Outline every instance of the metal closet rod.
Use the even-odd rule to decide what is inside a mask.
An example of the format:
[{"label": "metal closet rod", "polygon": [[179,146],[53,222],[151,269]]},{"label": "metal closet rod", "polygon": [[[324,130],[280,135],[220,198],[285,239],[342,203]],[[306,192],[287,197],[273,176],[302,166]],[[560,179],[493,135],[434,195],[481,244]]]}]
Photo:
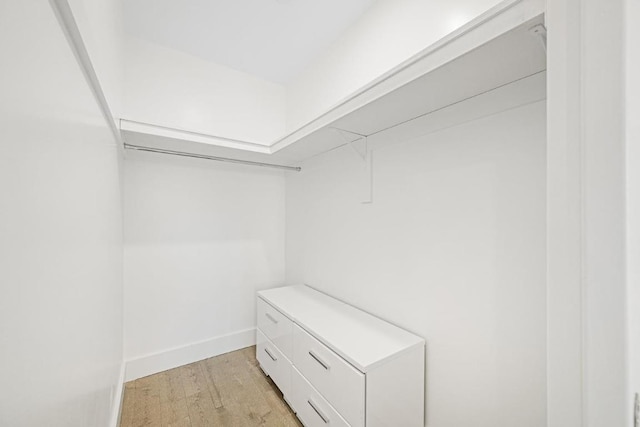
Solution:
[{"label": "metal closet rod", "polygon": [[124,148],[133,150],[180,156],[224,162],[240,164],[263,167],[280,169],[299,172],[303,169],[301,167],[297,167],[274,164],[229,158],[223,157],[203,155],[178,151],[141,146],[125,143],[124,144]]}]

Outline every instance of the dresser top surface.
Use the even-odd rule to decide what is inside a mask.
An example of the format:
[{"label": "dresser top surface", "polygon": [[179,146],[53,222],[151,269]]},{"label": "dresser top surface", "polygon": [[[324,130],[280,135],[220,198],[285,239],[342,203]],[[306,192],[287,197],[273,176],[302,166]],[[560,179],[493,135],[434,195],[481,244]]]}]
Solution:
[{"label": "dresser top surface", "polygon": [[304,285],[275,288],[258,292],[258,296],[276,308],[361,371],[366,372],[406,351],[424,343],[422,338],[354,307]]}]

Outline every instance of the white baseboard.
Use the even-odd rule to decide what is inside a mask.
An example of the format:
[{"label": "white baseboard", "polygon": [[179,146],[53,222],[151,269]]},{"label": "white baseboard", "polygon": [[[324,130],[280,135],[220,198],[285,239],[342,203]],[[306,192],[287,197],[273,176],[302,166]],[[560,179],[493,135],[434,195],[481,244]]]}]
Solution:
[{"label": "white baseboard", "polygon": [[109,424],[110,427],[118,427],[122,405],[124,394],[125,371],[126,366],[124,360],[121,364],[120,372],[118,381],[116,384],[113,396],[112,397],[112,403],[111,416]]},{"label": "white baseboard", "polygon": [[201,360],[250,346],[256,344],[256,337],[255,328],[247,329],[197,342],[180,347],[174,348],[126,361],[125,381],[129,381]]}]

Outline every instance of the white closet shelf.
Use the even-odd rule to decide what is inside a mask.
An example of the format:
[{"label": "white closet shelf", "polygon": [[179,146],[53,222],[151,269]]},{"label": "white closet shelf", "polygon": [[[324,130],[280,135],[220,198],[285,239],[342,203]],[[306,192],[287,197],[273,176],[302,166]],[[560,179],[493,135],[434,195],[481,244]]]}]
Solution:
[{"label": "white closet shelf", "polygon": [[[402,133],[405,138],[420,132],[414,124],[437,112],[454,108],[464,101],[515,85],[526,85],[529,91],[515,90],[516,98],[512,102],[513,106],[539,100],[544,93],[544,72],[546,68],[546,52],[536,27],[544,22],[545,2],[540,0],[507,0],[419,53],[361,89],[302,127],[270,144],[242,141],[121,119],[120,127],[124,140],[130,144],[250,161],[297,165],[304,160],[358,139],[360,135],[372,136],[397,135],[399,128],[413,126],[414,130]],[[532,86],[529,81],[539,82]]]}]

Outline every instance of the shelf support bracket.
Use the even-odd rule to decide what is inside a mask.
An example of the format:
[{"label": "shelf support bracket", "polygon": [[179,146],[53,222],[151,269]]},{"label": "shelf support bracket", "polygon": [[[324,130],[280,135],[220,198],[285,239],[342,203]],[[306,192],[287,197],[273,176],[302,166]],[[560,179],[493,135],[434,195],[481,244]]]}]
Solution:
[{"label": "shelf support bracket", "polygon": [[350,146],[353,151],[361,161],[360,165],[362,170],[359,174],[361,182],[359,186],[359,197],[362,204],[371,204],[373,200],[373,154],[368,142],[368,136],[361,134],[338,128],[332,127],[342,138],[345,142],[345,144]]},{"label": "shelf support bracket", "polygon": [[331,127],[331,129],[338,133],[345,143],[345,144],[349,145],[362,160],[366,160],[367,146],[367,135],[365,135],[335,127]]},{"label": "shelf support bracket", "polygon": [[538,38],[546,54],[547,50],[547,30],[544,24],[539,24],[530,28],[529,31],[530,33]]}]

